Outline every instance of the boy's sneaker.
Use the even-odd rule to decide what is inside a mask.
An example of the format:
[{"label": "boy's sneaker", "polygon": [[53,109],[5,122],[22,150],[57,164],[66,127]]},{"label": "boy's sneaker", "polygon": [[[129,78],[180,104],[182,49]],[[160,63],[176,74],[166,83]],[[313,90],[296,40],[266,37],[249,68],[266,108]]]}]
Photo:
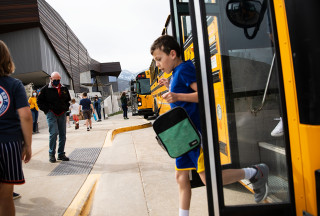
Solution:
[{"label": "boy's sneaker", "polygon": [[269,189],[268,186],[268,181],[269,169],[267,165],[262,163],[263,164],[254,165],[253,168],[255,168],[257,171],[256,175],[250,179],[250,181],[252,184],[254,192],[255,192],[254,197],[256,202],[258,203],[262,201],[267,197]]},{"label": "boy's sneaker", "polygon": [[90,131],[90,128],[88,126],[87,131]]},{"label": "boy's sneaker", "polygon": [[22,196],[20,194],[13,192],[13,200],[20,198]]},{"label": "boy's sneaker", "polygon": [[276,137],[284,136],[283,135],[283,124],[282,119],[280,116],[280,120],[279,122],[276,126],[271,133],[271,136]]}]

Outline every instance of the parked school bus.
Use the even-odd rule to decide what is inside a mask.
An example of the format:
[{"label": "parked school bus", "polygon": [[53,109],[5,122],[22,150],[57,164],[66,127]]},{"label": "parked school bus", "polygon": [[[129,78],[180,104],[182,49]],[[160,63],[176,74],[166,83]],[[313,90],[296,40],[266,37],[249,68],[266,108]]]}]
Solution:
[{"label": "parked school bus", "polygon": [[[171,12],[171,32],[183,49],[183,60],[192,59],[196,68],[201,118],[207,182],[208,215],[319,215],[320,201],[320,158],[318,154],[320,150],[319,142],[320,138],[320,100],[319,95],[320,91],[317,85],[320,81],[319,71],[320,67],[319,56],[320,44],[316,30],[319,17],[319,3],[315,1],[302,2],[297,0],[212,0],[184,1],[170,0]],[[269,167],[269,195],[264,203],[255,204],[249,200],[229,194],[224,194],[222,183],[222,169],[246,167],[258,163],[266,163]],[[249,182],[242,181],[243,185],[250,189]]]},{"label": "parked school bus", "polygon": [[[166,78],[170,80],[171,78],[172,73],[168,74],[163,72],[158,69],[154,60],[152,60],[152,61],[149,68],[150,74],[150,87],[151,93],[153,100],[153,111],[156,115],[160,115],[170,110],[170,104],[166,102],[166,101],[162,99],[162,95],[167,92],[168,92],[167,88],[164,86],[160,86],[158,82],[161,78]],[[162,32],[162,35],[168,34],[172,34],[171,28],[172,29],[171,25],[170,14],[165,22],[165,26]]]},{"label": "parked school bus", "polygon": [[135,79],[131,81],[131,94],[132,104],[135,104],[136,109],[133,111],[133,115],[136,114],[144,116],[144,118],[148,118],[148,116],[150,116],[154,115],[153,108],[152,110],[153,104],[153,102],[150,90],[150,71],[148,70],[138,74]]}]

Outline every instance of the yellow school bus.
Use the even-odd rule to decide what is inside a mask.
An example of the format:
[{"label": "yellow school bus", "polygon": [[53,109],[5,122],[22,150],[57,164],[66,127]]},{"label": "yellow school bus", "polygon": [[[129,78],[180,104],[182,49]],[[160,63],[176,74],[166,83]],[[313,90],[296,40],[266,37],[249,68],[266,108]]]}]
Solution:
[{"label": "yellow school bus", "polygon": [[[156,115],[160,115],[170,110],[170,104],[165,101],[162,97],[164,93],[168,92],[168,89],[164,86],[160,86],[158,82],[161,78],[166,78],[170,80],[171,78],[172,73],[168,74],[163,72],[158,69],[154,60],[152,60],[152,61],[149,68],[150,74],[150,89],[153,100],[153,111]],[[171,24],[170,15],[169,15],[165,23],[165,27],[163,28],[162,35],[172,34]]]},{"label": "yellow school bus", "polygon": [[[221,164],[225,165],[231,163],[229,140],[227,119],[225,99],[223,79],[222,73],[220,73],[221,69],[221,64],[219,42],[219,37],[217,29],[217,19],[212,17],[207,19],[208,26],[209,42],[211,58],[212,68],[213,84],[215,91],[215,100],[217,112],[217,119],[219,142]],[[192,32],[190,28],[191,24],[190,16],[183,16],[181,24],[182,35],[182,39],[184,52],[184,60],[190,60],[195,64],[194,53],[194,46],[193,41]]]},{"label": "yellow school bus", "polygon": [[137,111],[138,115],[141,115],[145,117],[143,118],[148,118],[148,116],[150,116],[154,115],[153,108],[152,110],[153,104],[153,102],[150,89],[150,72],[151,71],[147,70],[146,71],[139,73],[134,81],[135,85],[133,85],[133,90],[135,93],[135,102],[137,106]]},{"label": "yellow school bus", "polygon": [[[319,55],[320,45],[316,29],[320,18],[318,1],[312,0],[305,2],[294,0],[188,0],[170,0],[173,35],[184,49],[184,59],[192,59],[196,67],[199,98],[199,104],[201,111],[201,122],[206,171],[208,210],[208,215],[244,215],[248,216],[259,215],[271,216],[282,215],[314,216],[320,214],[320,150],[320,90],[317,85],[320,81],[319,70],[320,66]],[[269,191],[266,201],[259,203],[253,203],[251,198],[236,185],[231,188],[222,185],[222,170],[226,168],[239,168],[251,166],[259,163],[266,163],[270,170],[268,179]],[[240,182],[250,189],[249,182]],[[223,150],[230,156],[225,160]]]}]

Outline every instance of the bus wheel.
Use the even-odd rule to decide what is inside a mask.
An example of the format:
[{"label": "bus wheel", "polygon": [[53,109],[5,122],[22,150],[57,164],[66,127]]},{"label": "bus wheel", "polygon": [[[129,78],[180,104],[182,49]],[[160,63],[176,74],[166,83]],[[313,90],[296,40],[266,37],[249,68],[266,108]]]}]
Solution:
[{"label": "bus wheel", "polygon": [[148,115],[144,115],[144,119],[147,119],[148,117]]}]

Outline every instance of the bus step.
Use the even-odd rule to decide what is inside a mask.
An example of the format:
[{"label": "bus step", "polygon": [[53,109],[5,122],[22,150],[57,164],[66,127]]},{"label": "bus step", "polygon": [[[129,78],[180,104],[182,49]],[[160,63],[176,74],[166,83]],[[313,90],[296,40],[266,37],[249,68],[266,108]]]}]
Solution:
[{"label": "bus step", "polygon": [[259,145],[260,155],[261,162],[267,164],[269,168],[269,181],[268,179],[269,187],[269,197],[273,203],[276,202],[283,202],[288,201],[289,197],[288,190],[288,185],[287,168],[285,148],[272,144],[264,142],[259,142],[258,145]]},{"label": "bus step", "polygon": [[[267,199],[266,198],[267,203],[276,203],[287,202],[289,201],[288,186],[288,182],[284,179],[278,176],[272,175],[273,174],[269,175],[268,181],[269,191]],[[241,180],[241,183],[248,189],[252,192],[253,192],[252,184],[251,184],[249,180]]]}]

